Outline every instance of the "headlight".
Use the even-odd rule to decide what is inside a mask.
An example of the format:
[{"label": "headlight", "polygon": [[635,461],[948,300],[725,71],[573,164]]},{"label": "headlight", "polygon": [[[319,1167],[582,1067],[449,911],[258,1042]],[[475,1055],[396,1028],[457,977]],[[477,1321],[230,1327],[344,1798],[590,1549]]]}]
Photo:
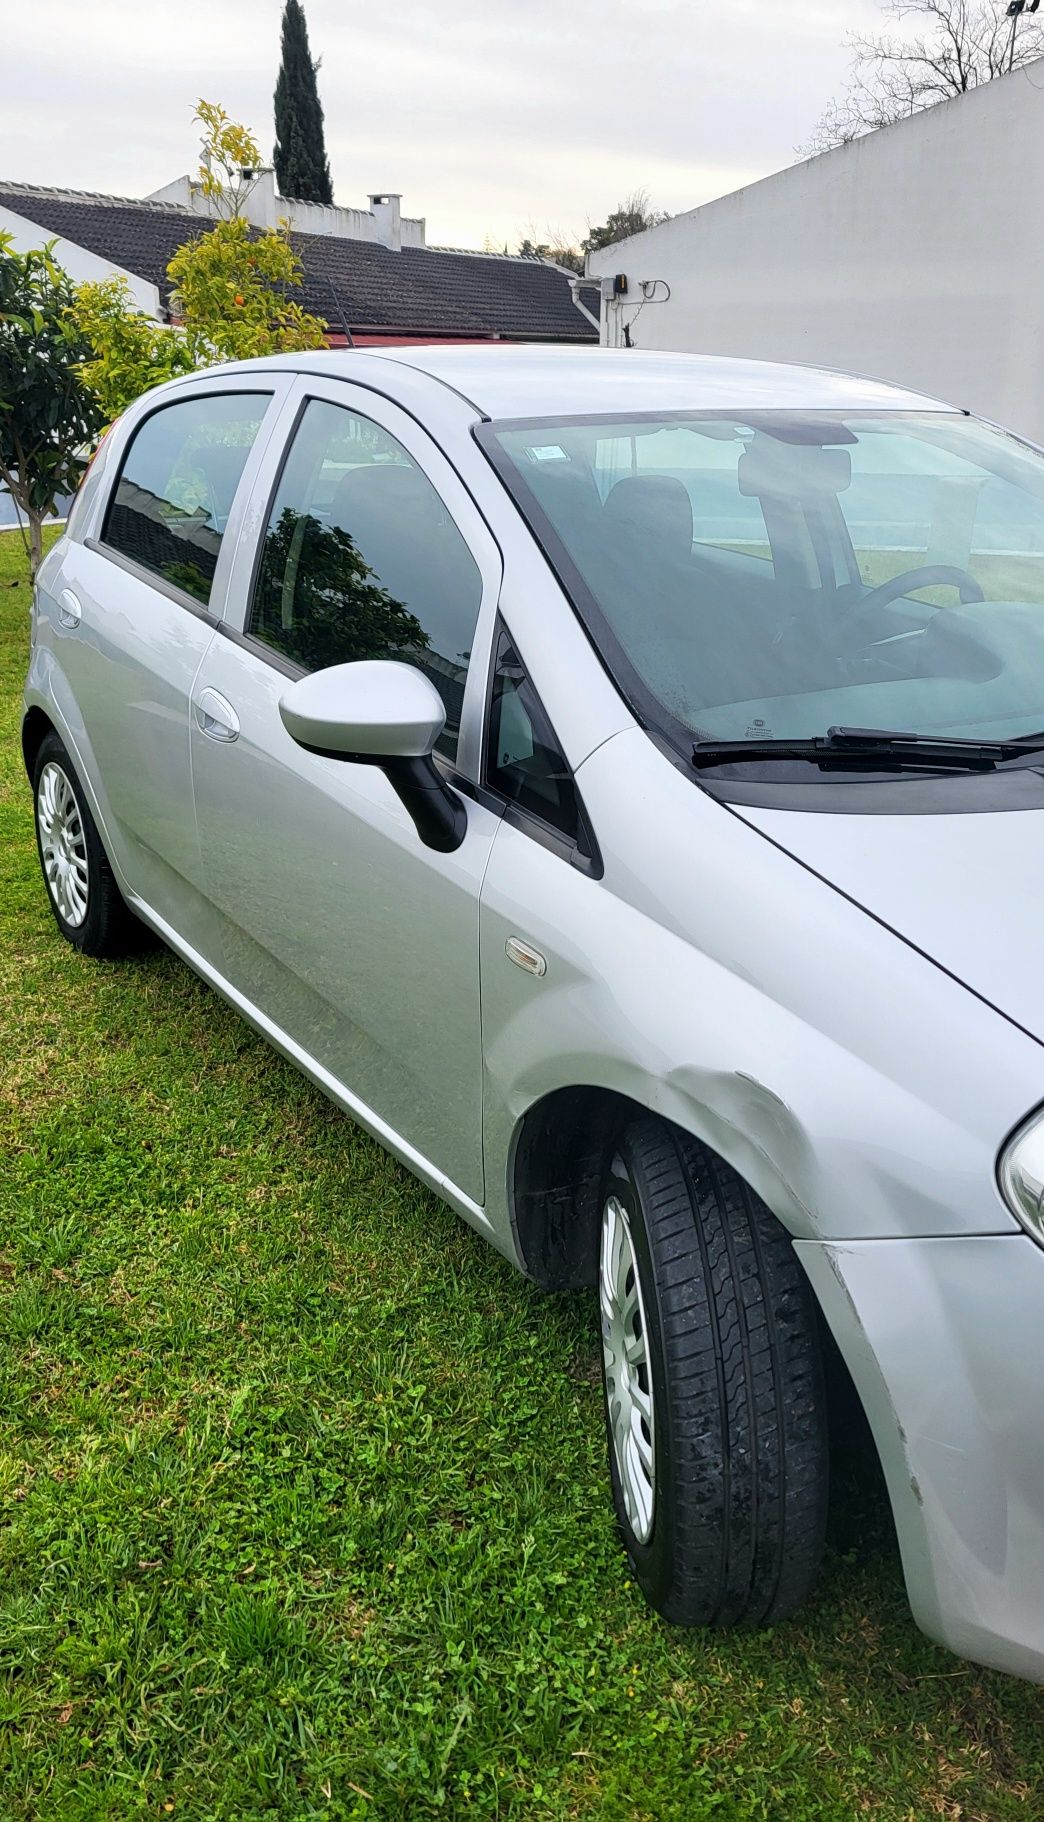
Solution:
[{"label": "headlight", "polygon": [[1032,1237],[1044,1246],[1044,1112],[1038,1112],[1009,1141],[1000,1155],[998,1173],[1000,1189],[1009,1208]]}]

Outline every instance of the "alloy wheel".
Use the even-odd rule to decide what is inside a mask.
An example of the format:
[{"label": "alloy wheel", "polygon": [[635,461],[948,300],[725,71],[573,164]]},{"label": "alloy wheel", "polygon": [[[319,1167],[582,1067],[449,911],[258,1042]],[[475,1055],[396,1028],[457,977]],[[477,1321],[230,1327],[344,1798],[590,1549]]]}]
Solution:
[{"label": "alloy wheel", "polygon": [[[655,1423],[649,1342],[640,1280],[627,1209],[619,1196],[610,1192],[603,1206],[599,1288],[606,1393],[611,1441],[628,1523],[638,1543],[647,1543],[653,1530],[655,1498]],[[624,1169],[618,1160],[613,1172]]]},{"label": "alloy wheel", "polygon": [[69,778],[61,766],[52,760],[45,765],[38,781],[36,810],[44,874],[53,901],[60,917],[69,927],[79,927],[88,913],[89,875],[85,832],[78,802]]}]

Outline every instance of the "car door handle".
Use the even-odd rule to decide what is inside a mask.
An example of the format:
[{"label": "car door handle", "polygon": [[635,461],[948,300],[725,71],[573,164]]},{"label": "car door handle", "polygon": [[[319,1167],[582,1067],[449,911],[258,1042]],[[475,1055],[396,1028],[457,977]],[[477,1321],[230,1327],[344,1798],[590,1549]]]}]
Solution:
[{"label": "car door handle", "polygon": [[193,703],[194,714],[197,725],[204,736],[217,742],[228,743],[236,740],[240,731],[239,719],[231,704],[217,691],[209,687],[203,689]]},{"label": "car door handle", "polygon": [[58,596],[58,617],[60,625],[68,629],[74,629],[80,625],[82,614],[81,603],[71,589],[66,588]]}]

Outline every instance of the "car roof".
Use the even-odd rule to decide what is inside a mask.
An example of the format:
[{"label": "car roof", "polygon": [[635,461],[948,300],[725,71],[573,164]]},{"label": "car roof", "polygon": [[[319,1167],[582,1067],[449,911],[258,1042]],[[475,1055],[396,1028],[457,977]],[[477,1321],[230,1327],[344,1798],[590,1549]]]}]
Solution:
[{"label": "car roof", "polygon": [[951,411],[957,408],[883,382],[812,367],[717,356],[616,349],[497,344],[442,346],[435,344],[291,354],[236,364],[228,370],[290,370],[341,378],[417,403],[426,378],[452,390],[487,419],[544,418],[646,412],[771,410],[878,411]]},{"label": "car roof", "polygon": [[880,382],[815,368],[728,357],[622,349],[495,345],[372,349],[376,358],[404,363],[439,380],[465,396],[490,418],[532,417],[625,411],[774,409],[833,410],[883,409],[887,410],[952,409],[927,398]]}]

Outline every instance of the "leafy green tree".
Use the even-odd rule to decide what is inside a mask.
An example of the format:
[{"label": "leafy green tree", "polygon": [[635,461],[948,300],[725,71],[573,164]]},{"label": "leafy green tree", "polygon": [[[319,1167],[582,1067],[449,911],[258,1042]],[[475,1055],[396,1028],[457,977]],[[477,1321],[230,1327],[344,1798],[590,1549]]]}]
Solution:
[{"label": "leafy green tree", "polygon": [[638,189],[618,204],[605,223],[590,228],[582,243],[585,252],[592,252],[670,220],[668,213],[650,207],[647,192]]},{"label": "leafy green tree", "polygon": [[325,346],[325,324],[303,310],[291,293],[301,285],[302,268],[291,246],[288,224],[260,232],[250,227],[241,213],[248,187],[261,167],[260,146],[246,128],[232,121],[219,106],[200,100],[194,117],[204,130],[196,185],[222,215],[213,228],[199,234],[176,252],[168,266],[173,308],[197,366]]},{"label": "leafy green tree", "polygon": [[259,232],[246,222],[241,210],[261,157],[256,140],[217,106],[200,100],[195,117],[204,130],[197,186],[219,211],[219,220],[178,249],[167,267],[177,328],[164,327],[136,309],[126,280],[116,279],[79,286],[71,305],[70,323],[87,347],[80,372],[95,391],[110,420],[148,388],[171,376],[220,362],[325,347],[327,325],[306,311],[293,294],[301,285],[302,271],[285,225]]},{"label": "leafy green tree", "polygon": [[[259,623],[269,644],[284,649],[296,661],[312,668],[362,659],[415,656],[429,648],[429,638],[419,620],[378,581],[346,530],[286,506],[265,538],[258,599]],[[294,575],[294,624],[291,634],[283,629],[282,608],[286,575]]]},{"label": "leafy green tree", "polygon": [[42,559],[42,526],[62,495],[75,492],[106,417],[100,403],[83,376],[80,363],[90,350],[67,316],[74,291],[68,276],[52,257],[53,242],[36,251],[16,252],[10,235],[0,233],[0,474],[26,523],[22,531],[33,579]]},{"label": "leafy green tree", "polygon": [[311,60],[305,15],[299,0],[286,0],[281,29],[281,62],[274,95],[276,137],[274,163],[279,190],[282,197],[329,205],[334,201],[324,136],[323,113],[315,77],[319,65]]},{"label": "leafy green tree", "polygon": [[203,130],[200,145],[200,159],[192,187],[210,202],[219,219],[238,219],[243,215],[244,205],[263,171],[259,143],[246,127],[232,120],[221,106],[200,98],[192,117]]},{"label": "leafy green tree", "polygon": [[167,267],[172,287],[172,304],[193,355],[193,366],[207,366],[219,361],[255,358],[266,354],[322,348],[326,343],[326,324],[306,311],[291,293],[301,285],[302,271],[285,225],[258,234],[241,218],[220,222],[178,250]]},{"label": "leafy green tree", "polygon": [[98,398],[107,420],[112,421],[138,396],[163,381],[193,370],[197,363],[195,346],[185,336],[172,332],[136,308],[125,278],[83,283],[76,290],[68,315],[91,351],[80,367],[82,376]]}]

